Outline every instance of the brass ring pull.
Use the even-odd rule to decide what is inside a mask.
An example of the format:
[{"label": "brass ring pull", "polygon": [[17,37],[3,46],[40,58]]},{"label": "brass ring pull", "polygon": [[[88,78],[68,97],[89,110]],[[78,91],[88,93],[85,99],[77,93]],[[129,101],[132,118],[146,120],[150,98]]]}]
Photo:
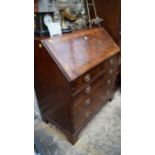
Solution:
[{"label": "brass ring pull", "polygon": [[88,75],[85,75],[84,80],[85,82],[89,82],[91,78],[90,74],[86,74]]},{"label": "brass ring pull", "polygon": [[111,68],[109,71],[109,74],[112,74],[113,72],[113,70]]},{"label": "brass ring pull", "polygon": [[110,78],[107,82],[107,84],[110,84],[111,82]]},{"label": "brass ring pull", "polygon": [[91,92],[91,86],[87,86],[85,90],[85,93],[88,94]]},{"label": "brass ring pull", "polygon": [[90,111],[87,111],[85,116],[86,116],[87,119],[90,115],[91,114]]},{"label": "brass ring pull", "polygon": [[91,102],[90,98],[89,98],[85,101],[85,105],[88,106],[89,106]]},{"label": "brass ring pull", "polygon": [[113,65],[114,63],[113,59],[111,57],[110,62],[110,64]]}]

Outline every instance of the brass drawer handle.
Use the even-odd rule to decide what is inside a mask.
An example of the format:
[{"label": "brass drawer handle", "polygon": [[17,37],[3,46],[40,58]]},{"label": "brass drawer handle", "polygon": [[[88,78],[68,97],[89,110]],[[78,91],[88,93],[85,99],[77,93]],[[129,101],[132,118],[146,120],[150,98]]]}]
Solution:
[{"label": "brass drawer handle", "polygon": [[91,75],[90,74],[86,74],[84,78],[85,83],[86,82],[89,82],[91,79]]},{"label": "brass drawer handle", "polygon": [[110,62],[110,64],[113,65],[114,63],[113,59],[111,57]]},{"label": "brass drawer handle", "polygon": [[85,101],[85,105],[88,106],[89,106],[91,102],[90,98],[89,98]]},{"label": "brass drawer handle", "polygon": [[111,68],[109,71],[109,74],[112,74],[113,72],[113,70]]},{"label": "brass drawer handle", "polygon": [[107,84],[110,84],[111,82],[110,78],[107,82]]},{"label": "brass drawer handle", "polygon": [[90,115],[92,113],[89,111],[87,111],[85,116],[86,116],[87,119]]},{"label": "brass drawer handle", "polygon": [[42,44],[40,42],[38,45],[39,48],[42,48]]},{"label": "brass drawer handle", "polygon": [[88,94],[91,92],[91,86],[87,86],[85,90],[85,93]]}]

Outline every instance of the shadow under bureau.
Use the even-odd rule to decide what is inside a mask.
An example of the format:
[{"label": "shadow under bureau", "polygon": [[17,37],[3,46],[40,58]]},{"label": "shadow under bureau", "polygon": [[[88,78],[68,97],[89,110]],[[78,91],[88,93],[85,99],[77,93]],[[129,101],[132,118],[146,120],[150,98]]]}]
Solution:
[{"label": "shadow under bureau", "polygon": [[50,38],[42,39],[35,39],[34,44],[35,47],[34,52],[34,77],[35,89],[38,102],[42,117],[45,122],[49,122],[54,124],[64,132],[70,142],[73,144],[78,140],[78,136],[80,131],[102,106],[113,97],[116,78],[119,71],[118,70],[120,63],[120,49],[115,43],[109,35],[104,28],[92,28],[88,29]]}]

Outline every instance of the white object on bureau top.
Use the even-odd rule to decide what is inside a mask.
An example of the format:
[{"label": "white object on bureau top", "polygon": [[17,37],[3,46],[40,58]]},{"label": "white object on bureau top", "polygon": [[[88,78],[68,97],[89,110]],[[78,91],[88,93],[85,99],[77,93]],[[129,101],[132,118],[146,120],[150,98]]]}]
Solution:
[{"label": "white object on bureau top", "polygon": [[50,34],[50,38],[51,37],[55,35],[59,35],[62,34],[61,27],[61,26],[60,22],[53,22],[52,17],[48,14],[47,13],[44,17],[44,22],[48,29]]}]

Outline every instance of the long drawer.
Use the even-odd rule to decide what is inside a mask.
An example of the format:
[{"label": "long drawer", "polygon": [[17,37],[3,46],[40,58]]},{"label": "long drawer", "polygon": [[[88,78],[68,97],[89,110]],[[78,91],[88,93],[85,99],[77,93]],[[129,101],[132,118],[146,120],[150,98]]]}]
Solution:
[{"label": "long drawer", "polygon": [[109,99],[110,95],[115,83],[116,77],[114,74],[115,74],[115,71],[112,75],[108,74],[108,71],[103,74],[96,80],[89,85],[79,93],[73,97],[72,116],[75,130],[77,129],[90,118],[92,114],[93,115],[97,108],[101,106],[103,104]]},{"label": "long drawer", "polygon": [[90,70],[83,75],[78,78],[73,82],[72,83],[72,93],[73,95],[78,93],[79,92],[89,84],[94,81],[101,75],[108,71],[110,72],[107,74],[113,74],[119,65],[120,64],[119,59],[119,54],[117,54],[112,57],[106,60],[100,64],[98,65],[94,68]]}]

